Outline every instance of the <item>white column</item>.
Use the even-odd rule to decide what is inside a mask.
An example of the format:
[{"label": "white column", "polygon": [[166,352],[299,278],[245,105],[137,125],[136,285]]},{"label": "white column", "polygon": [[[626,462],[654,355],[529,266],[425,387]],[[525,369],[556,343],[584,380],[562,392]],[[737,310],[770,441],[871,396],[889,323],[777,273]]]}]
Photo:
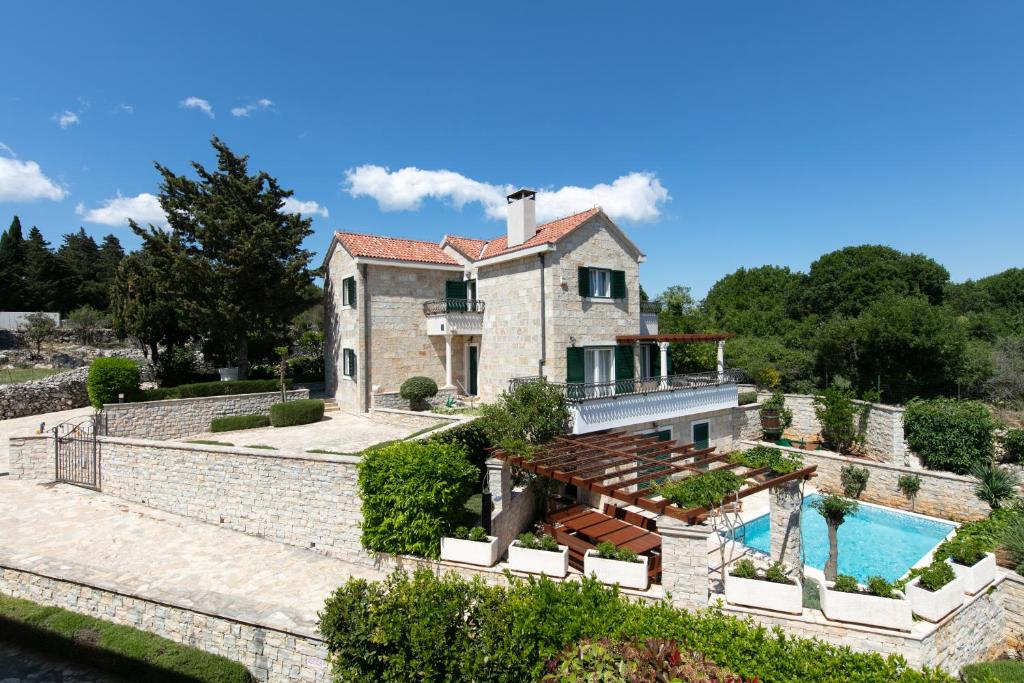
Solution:
[{"label": "white column", "polygon": [[663,388],[668,386],[668,360],[669,342],[659,342],[658,344],[660,352],[660,361],[661,385]]},{"label": "white column", "polygon": [[725,343],[723,339],[717,342],[717,372],[719,381],[722,381],[724,374],[724,347]]},{"label": "white column", "polygon": [[452,335],[449,333],[445,335],[445,359],[446,366],[445,370],[446,374],[446,387],[453,387],[452,355]]}]

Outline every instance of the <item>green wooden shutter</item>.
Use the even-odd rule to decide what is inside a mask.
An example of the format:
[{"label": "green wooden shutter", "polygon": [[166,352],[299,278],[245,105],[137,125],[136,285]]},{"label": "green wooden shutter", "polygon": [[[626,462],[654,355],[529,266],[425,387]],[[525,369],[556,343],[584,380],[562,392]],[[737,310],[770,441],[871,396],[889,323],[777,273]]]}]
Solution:
[{"label": "green wooden shutter", "polygon": [[624,344],[615,347],[615,387],[616,393],[632,393],[634,390],[634,352],[632,344]]},{"label": "green wooden shutter", "polygon": [[454,299],[467,300],[467,284],[465,280],[452,280],[450,281],[446,281],[445,288],[445,298],[450,299]]},{"label": "green wooden shutter", "polygon": [[578,267],[578,289],[580,297],[590,297],[590,269],[586,267]]},{"label": "green wooden shutter", "polygon": [[667,359],[667,364],[666,375],[673,375],[673,364],[672,360],[671,347],[670,347],[667,354],[666,353]]},{"label": "green wooden shutter", "polygon": [[585,383],[585,349],[581,347],[569,347],[567,350],[567,370],[566,381],[569,383]]},{"label": "green wooden shutter", "polygon": [[352,377],[354,378],[358,376],[357,367],[357,357],[355,351],[351,350],[350,352],[351,356],[351,363]]},{"label": "green wooden shutter", "polygon": [[625,299],[627,296],[626,288],[625,271],[614,270],[609,272],[611,277],[610,290],[611,298],[616,299]]}]

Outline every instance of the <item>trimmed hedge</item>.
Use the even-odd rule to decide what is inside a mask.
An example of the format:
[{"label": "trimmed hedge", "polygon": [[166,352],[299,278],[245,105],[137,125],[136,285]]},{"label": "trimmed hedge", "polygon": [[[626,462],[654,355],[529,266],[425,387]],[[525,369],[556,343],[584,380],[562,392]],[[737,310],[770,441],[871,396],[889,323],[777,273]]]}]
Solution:
[{"label": "trimmed hedge", "polygon": [[1024,683],[1024,661],[1003,659],[989,662],[976,663],[963,667],[962,672],[963,680],[967,683]]},{"label": "trimmed hedge", "polygon": [[272,405],[270,409],[270,424],[275,427],[285,427],[319,422],[323,417],[325,409],[322,399],[301,399]]},{"label": "trimmed hedge", "polygon": [[97,619],[55,607],[45,607],[26,600],[0,595],[0,638],[99,668],[129,680],[182,683],[186,681],[214,683],[247,683],[254,679],[243,665],[219,656],[177,643],[151,633]]},{"label": "trimmed hedge", "polygon": [[948,471],[959,474],[968,474],[977,463],[987,463],[992,460],[994,452],[994,433],[996,425],[987,407],[976,401],[962,401],[946,397],[928,400],[915,399],[907,403],[904,415],[904,429],[907,442],[911,449],[920,456],[928,468]]},{"label": "trimmed hedge", "polygon": [[270,426],[270,421],[267,415],[238,415],[236,416],[227,416],[214,418],[211,422],[210,431],[214,433],[257,428],[266,427]]},{"label": "trimmed hedge", "polygon": [[97,409],[101,409],[104,404],[118,403],[118,394],[124,394],[126,400],[130,400],[136,396],[139,389],[140,375],[137,363],[131,359],[118,357],[104,357],[94,359],[89,368],[87,383],[87,392],[92,406]]},{"label": "trimmed hedge", "polygon": [[334,680],[363,682],[434,681],[496,683],[540,680],[547,671],[547,663],[584,639],[640,640],[661,639],[674,641],[681,650],[699,653],[745,680],[790,683],[813,681],[841,681],[853,683],[952,683],[955,679],[940,671],[911,670],[902,656],[854,653],[849,648],[801,638],[711,609],[690,612],[662,603],[650,604],[627,601],[616,589],[605,587],[592,578],[555,583],[547,579],[523,580],[512,578],[509,587],[488,585],[480,578],[470,581],[451,573],[439,577],[424,568],[411,576],[398,571],[382,583],[353,578],[334,592],[321,613],[319,627],[331,654]]},{"label": "trimmed hedge", "polygon": [[[214,381],[151,389],[139,392],[138,401],[147,401],[205,397],[257,393],[280,392],[280,379],[275,379],[250,380]],[[293,385],[292,380],[286,379],[286,388],[290,389]]]},{"label": "trimmed hedge", "polygon": [[435,381],[431,378],[420,376],[414,376],[404,381],[400,387],[400,396],[414,404],[419,403],[427,398],[435,396],[438,392],[438,387]]},{"label": "trimmed hedge", "polygon": [[479,470],[469,462],[462,445],[406,441],[363,452],[358,468],[358,481],[362,503],[363,522],[361,539],[364,546],[373,551],[438,558],[440,549],[440,538],[460,525],[465,514],[465,504],[474,493],[480,479]]}]

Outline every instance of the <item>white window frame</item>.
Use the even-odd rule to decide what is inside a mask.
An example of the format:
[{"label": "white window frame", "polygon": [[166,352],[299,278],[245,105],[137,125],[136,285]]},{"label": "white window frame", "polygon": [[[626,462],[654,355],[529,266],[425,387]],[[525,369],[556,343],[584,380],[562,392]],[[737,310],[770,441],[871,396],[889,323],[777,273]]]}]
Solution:
[{"label": "white window frame", "polygon": [[355,370],[352,366],[351,359],[355,359],[355,353],[354,349],[348,348],[343,348],[342,353],[342,375],[347,378],[355,380]]},{"label": "white window frame", "polygon": [[351,280],[355,283],[355,276],[349,276],[342,279],[342,307],[355,308],[357,303],[353,300],[349,300],[350,289],[346,283]]},{"label": "white window frame", "polygon": [[[602,268],[589,268],[589,286],[588,290],[591,298],[604,299],[611,299],[611,270]],[[603,289],[597,286],[603,282]]]},{"label": "white window frame", "polygon": [[[591,386],[586,389],[587,398],[615,395],[615,346],[594,346],[585,348],[584,363],[584,383],[588,385],[599,384],[603,386]],[[605,380],[598,377],[600,365],[596,360],[597,353],[607,353],[610,360],[608,364],[609,375]]]}]

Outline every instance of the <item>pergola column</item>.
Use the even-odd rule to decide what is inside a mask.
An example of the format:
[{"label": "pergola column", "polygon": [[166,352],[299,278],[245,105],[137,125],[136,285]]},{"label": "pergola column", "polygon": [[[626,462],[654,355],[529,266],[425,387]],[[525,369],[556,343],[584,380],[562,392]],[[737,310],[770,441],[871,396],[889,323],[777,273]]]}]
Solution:
[{"label": "pergola column", "polygon": [[661,384],[663,388],[668,386],[668,355],[670,343],[668,342],[658,342],[658,345],[660,353],[660,362]]},{"label": "pergola column", "polygon": [[511,465],[505,461],[494,458],[490,458],[486,461],[488,490],[491,496],[492,510],[492,516],[500,512],[505,504],[511,499],[512,491],[512,484]]},{"label": "pergola column", "polygon": [[794,569],[799,576],[803,576],[803,558],[800,520],[802,500],[801,480],[793,479],[770,488],[770,554],[773,561],[782,562],[787,568]]},{"label": "pergola column", "polygon": [[723,339],[717,342],[717,360],[716,367],[718,375],[718,381],[721,382],[723,378],[725,366],[724,361],[724,347],[725,343]]},{"label": "pergola column", "polygon": [[452,354],[452,334],[448,331],[445,335],[445,368],[446,378],[445,387],[453,387]]},{"label": "pergola column", "polygon": [[662,585],[666,594],[671,594],[672,605],[686,609],[699,609],[708,607],[709,585],[708,537],[714,531],[706,524],[690,525],[673,517],[659,515],[656,520],[658,531],[662,538],[661,558],[662,562]]}]

